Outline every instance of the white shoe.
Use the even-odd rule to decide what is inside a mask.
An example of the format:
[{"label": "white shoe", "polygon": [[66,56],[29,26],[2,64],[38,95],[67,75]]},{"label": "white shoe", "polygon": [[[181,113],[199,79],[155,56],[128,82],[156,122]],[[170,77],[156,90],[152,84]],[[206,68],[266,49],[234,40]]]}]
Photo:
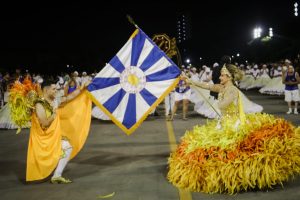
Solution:
[{"label": "white shoe", "polygon": [[292,110],[290,110],[286,113],[289,114],[293,113],[292,112]]},{"label": "white shoe", "polygon": [[294,114],[298,114],[298,111],[296,110],[294,110]]}]

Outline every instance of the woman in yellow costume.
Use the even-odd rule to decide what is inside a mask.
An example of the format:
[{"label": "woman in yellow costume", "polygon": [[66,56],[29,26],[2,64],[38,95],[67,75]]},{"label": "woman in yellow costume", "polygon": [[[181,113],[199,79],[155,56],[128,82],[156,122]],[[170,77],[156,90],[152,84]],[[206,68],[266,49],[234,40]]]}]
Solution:
[{"label": "woman in yellow costume", "polygon": [[221,112],[221,116],[219,120],[208,121],[206,125],[193,127],[193,129],[186,132],[175,152],[171,153],[169,160],[169,165],[168,180],[177,187],[184,188],[192,191],[210,193],[226,193],[233,194],[240,191],[245,191],[255,188],[271,188],[273,185],[280,184],[295,174],[300,173],[300,128],[295,128],[292,124],[285,120],[268,114],[261,113],[244,115],[240,92],[234,84],[242,78],[240,71],[235,65],[227,64],[222,67],[220,79],[220,84],[210,84],[188,81],[192,85],[219,93],[218,97],[219,101],[218,105]]},{"label": "woman in yellow costume", "polygon": [[42,84],[40,90],[28,80],[22,83],[16,82],[13,86],[10,92],[10,98],[9,102],[11,110],[12,118],[19,127],[22,127],[31,120],[31,126],[28,149],[27,156],[27,166],[26,181],[33,181],[45,179],[54,172],[50,183],[71,183],[72,181],[62,176],[63,171],[69,160],[76,156],[84,144],[89,131],[91,118],[91,101],[84,92],[81,92],[82,88],[75,91],[71,94],[60,99],[55,99],[56,89],[55,81],[45,80]]}]

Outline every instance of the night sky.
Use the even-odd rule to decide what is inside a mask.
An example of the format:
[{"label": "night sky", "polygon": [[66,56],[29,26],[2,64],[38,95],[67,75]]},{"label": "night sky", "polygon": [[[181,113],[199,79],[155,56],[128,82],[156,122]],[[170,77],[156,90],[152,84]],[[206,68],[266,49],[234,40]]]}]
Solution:
[{"label": "night sky", "polygon": [[[293,11],[294,1],[280,1],[212,1],[189,4],[184,1],[180,4],[145,1],[141,4],[120,4],[114,1],[114,5],[101,5],[102,0],[95,4],[84,4],[74,3],[67,5],[52,4],[28,5],[9,5],[1,7],[0,16],[1,27],[0,64],[0,69],[11,69],[17,67],[34,71],[49,72],[66,71],[66,64],[73,65],[75,70],[99,71],[117,52],[125,43],[135,28],[128,21],[125,15],[129,14],[150,38],[156,33],[165,33],[172,37],[176,36],[177,15],[184,14],[190,17],[191,37],[187,44],[188,53],[194,65],[210,64],[214,61],[219,61],[221,56],[225,54],[232,55],[241,54],[240,60],[247,59],[247,53],[250,47],[246,44],[252,40],[253,27],[260,26],[266,35],[269,27],[273,28],[274,34],[286,39],[295,43],[300,40],[300,23],[299,16],[295,17]],[[199,57],[204,58],[200,64]]]}]

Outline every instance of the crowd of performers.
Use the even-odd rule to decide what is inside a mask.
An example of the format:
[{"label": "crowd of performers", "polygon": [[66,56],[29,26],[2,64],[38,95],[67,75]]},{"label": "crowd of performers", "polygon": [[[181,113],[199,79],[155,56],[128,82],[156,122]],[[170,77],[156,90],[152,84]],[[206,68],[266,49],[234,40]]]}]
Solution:
[{"label": "crowd of performers", "polygon": [[[173,120],[181,101],[183,109],[182,120],[188,120],[188,104],[193,102],[195,111],[204,116],[216,119],[207,121],[206,125],[198,125],[187,131],[182,138],[175,152],[171,153],[168,161],[169,165],[168,180],[177,187],[199,192],[214,193],[218,192],[231,194],[241,191],[246,191],[253,188],[270,188],[274,185],[281,184],[295,174],[300,173],[300,130],[284,119],[260,112],[264,109],[259,105],[251,101],[239,89],[259,88],[260,93],[284,95],[289,108],[287,114],[297,114],[297,103],[299,99],[299,75],[294,68],[292,63],[288,60],[281,64],[236,66],[232,64],[229,57],[224,57],[220,63],[215,63],[211,68],[204,65],[199,73],[195,67],[183,67],[179,83],[174,90],[165,99],[165,114],[167,120]],[[80,77],[77,71],[70,75],[58,76],[57,82],[39,75],[29,74],[21,75],[19,70],[12,78],[6,73],[2,79],[2,108],[0,112],[0,128],[16,128],[15,123],[23,128],[31,127],[27,159],[27,168],[26,181],[32,181],[45,179],[52,174],[50,183],[71,183],[72,181],[62,176],[63,171],[69,160],[77,154],[84,144],[88,133],[91,115],[98,119],[110,120],[100,109],[96,108],[91,109],[92,103],[81,91],[90,83],[94,76],[83,72]],[[22,99],[22,94],[26,94],[26,105],[34,109],[30,112],[14,109]],[[73,133],[77,125],[79,132]],[[30,120],[24,121],[24,114]],[[292,110],[292,101],[295,106]],[[49,144],[52,152],[49,153]],[[76,103],[75,99],[79,99]]]},{"label": "crowd of performers", "polygon": [[[290,61],[286,59],[286,60],[280,63],[265,64],[261,64],[260,67],[256,64],[250,65],[237,65],[243,74],[243,78],[236,82],[237,87],[243,90],[258,89],[260,93],[274,95],[284,95],[284,98],[288,105],[288,109],[287,114],[292,114],[290,113],[298,114],[298,102],[300,99],[299,94],[300,82],[298,69],[296,69]],[[194,111],[208,118],[216,118],[220,115],[220,111],[218,108],[218,101],[216,93],[200,88],[197,89],[193,88],[182,78],[175,90],[168,95],[165,100],[165,113],[168,120],[173,120],[174,114],[176,113],[178,105],[182,102],[183,112],[183,120],[187,120],[187,107],[190,102],[194,104]],[[214,71],[218,71],[221,65],[215,62],[211,68],[205,65],[204,64],[199,72],[195,67],[183,67],[182,70],[183,74],[187,75],[190,79],[197,82],[213,84],[215,83],[219,83],[219,74],[214,75]],[[245,113],[253,113],[262,112],[263,107],[251,101],[241,92],[242,100],[244,105]],[[290,86],[289,81],[299,82]],[[294,106],[292,110],[292,102],[294,102]]]},{"label": "crowd of performers", "polygon": [[56,95],[56,99],[66,96],[74,91],[92,80],[95,74],[88,75],[85,71],[81,75],[76,71],[70,74],[67,73],[55,76],[46,76],[39,74],[31,74],[27,72],[23,74],[20,69],[16,69],[15,74],[14,72],[11,76],[10,73],[5,73],[3,77],[1,75],[1,87],[0,100],[1,104],[0,117],[0,128],[7,129],[16,129],[17,127],[11,119],[8,105],[10,89],[15,82],[19,82],[21,83],[26,79],[30,80],[37,85],[41,85],[45,79],[50,79],[55,81],[56,88],[57,92]]},{"label": "crowd of performers", "polygon": [[[288,105],[288,114],[298,114],[299,88],[297,85],[291,86],[285,84],[282,77],[286,75],[285,79],[298,79],[299,75],[291,62],[286,59],[285,61],[269,64],[262,64],[258,66],[257,64],[237,65],[243,72],[244,76],[241,80],[237,82],[237,87],[243,90],[258,89],[260,93],[274,95],[285,95],[285,100]],[[166,120],[173,120],[179,106],[182,102],[183,112],[182,120],[188,120],[189,104],[194,104],[194,112],[211,119],[220,117],[220,111],[218,107],[218,103],[217,94],[204,89],[198,89],[192,88],[187,84],[183,78],[172,92],[167,95],[164,101]],[[39,74],[33,74],[25,73],[22,76],[20,70],[16,70],[16,73],[11,76],[8,72],[1,77],[1,89],[0,100],[1,104],[0,119],[0,128],[13,129],[17,127],[10,120],[7,106],[9,90],[9,86],[16,80],[22,81],[25,77],[29,77],[36,83],[41,84],[43,81],[43,76]],[[70,74],[61,74],[56,77],[57,81],[56,85],[58,91],[57,96],[59,97],[67,95],[88,81],[92,80],[95,74],[88,75],[86,72],[79,73],[76,71]],[[228,61],[225,60],[220,63],[214,63],[211,67],[203,65],[201,69],[190,66],[182,66],[182,72],[188,76],[191,80],[210,84],[219,83],[219,74],[214,72],[219,71],[221,66]],[[253,113],[262,112],[263,107],[251,101],[241,92],[245,113]],[[92,111],[93,118],[104,120],[110,120],[110,118],[95,105]],[[150,114],[157,114],[155,110]]]}]

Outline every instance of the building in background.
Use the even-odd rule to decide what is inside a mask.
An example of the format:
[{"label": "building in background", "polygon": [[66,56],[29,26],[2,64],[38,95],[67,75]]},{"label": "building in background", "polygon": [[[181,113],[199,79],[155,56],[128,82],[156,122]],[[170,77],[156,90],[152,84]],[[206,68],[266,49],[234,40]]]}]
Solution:
[{"label": "building in background", "polygon": [[187,59],[189,56],[190,51],[189,46],[192,36],[192,29],[191,18],[189,14],[185,13],[181,13],[177,15],[176,34],[176,38],[177,42],[183,61]]}]

